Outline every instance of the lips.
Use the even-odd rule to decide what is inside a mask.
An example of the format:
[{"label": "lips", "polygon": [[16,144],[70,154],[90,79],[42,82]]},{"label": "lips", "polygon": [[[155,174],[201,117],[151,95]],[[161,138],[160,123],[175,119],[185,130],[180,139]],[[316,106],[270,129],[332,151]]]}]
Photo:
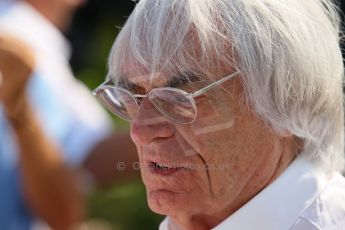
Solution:
[{"label": "lips", "polygon": [[148,167],[150,172],[156,174],[164,176],[168,176],[183,170],[186,168],[177,165],[171,164],[163,164],[151,161],[150,163],[149,161]]}]

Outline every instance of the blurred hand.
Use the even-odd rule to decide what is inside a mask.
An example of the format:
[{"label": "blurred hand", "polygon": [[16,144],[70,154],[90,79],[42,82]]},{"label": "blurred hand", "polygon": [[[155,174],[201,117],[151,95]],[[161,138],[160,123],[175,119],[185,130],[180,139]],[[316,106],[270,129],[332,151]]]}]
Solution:
[{"label": "blurred hand", "polygon": [[34,59],[33,55],[31,51],[25,44],[18,40],[11,37],[1,35],[0,38],[0,100],[3,104],[6,111],[10,111],[12,113],[19,109],[25,100],[26,94],[26,85],[31,74],[34,68]]}]

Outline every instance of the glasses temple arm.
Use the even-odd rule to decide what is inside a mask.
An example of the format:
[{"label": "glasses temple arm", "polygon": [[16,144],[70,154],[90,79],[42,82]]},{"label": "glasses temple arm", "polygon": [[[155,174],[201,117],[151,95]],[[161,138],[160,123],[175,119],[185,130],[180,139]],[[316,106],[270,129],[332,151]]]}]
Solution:
[{"label": "glasses temple arm", "polygon": [[196,91],[197,92],[192,93],[192,97],[196,97],[208,91],[218,85],[221,84],[226,81],[232,78],[238,74],[239,74],[238,70],[237,72],[231,74],[211,84],[201,89]]},{"label": "glasses temple arm", "polygon": [[112,83],[112,79],[108,79],[108,80],[104,82],[92,91],[92,93],[95,97],[97,95],[100,88],[110,83]]},{"label": "glasses temple arm", "polygon": [[134,97],[138,98],[136,97],[141,98],[145,98],[149,96],[146,94],[142,95],[144,94],[134,94],[133,97]]}]

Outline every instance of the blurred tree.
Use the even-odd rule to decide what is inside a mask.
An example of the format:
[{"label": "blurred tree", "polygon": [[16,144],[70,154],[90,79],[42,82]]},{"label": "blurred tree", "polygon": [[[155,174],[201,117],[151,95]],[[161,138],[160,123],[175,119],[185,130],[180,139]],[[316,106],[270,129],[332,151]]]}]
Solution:
[{"label": "blurred tree", "polygon": [[[128,16],[134,8],[135,4],[133,1],[127,0],[114,1],[110,0],[104,0],[100,1],[92,0],[88,0],[88,3],[76,13],[70,32],[67,35],[71,41],[75,51],[72,56],[71,63],[75,71],[77,72],[90,65],[93,67],[100,67],[95,65],[103,62],[102,67],[104,71],[104,65],[111,46],[118,32],[120,27],[124,24]],[[97,54],[95,56],[89,54]],[[99,56],[103,59],[98,59]]]}]

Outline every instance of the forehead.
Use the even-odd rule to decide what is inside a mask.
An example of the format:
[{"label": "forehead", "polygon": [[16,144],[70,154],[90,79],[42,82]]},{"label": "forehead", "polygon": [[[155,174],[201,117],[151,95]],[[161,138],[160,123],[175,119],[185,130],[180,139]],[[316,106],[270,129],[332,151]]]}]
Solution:
[{"label": "forehead", "polygon": [[179,72],[173,72],[163,71],[151,73],[148,73],[144,71],[136,70],[132,70],[130,71],[125,71],[124,73],[116,75],[115,80],[119,86],[127,88],[131,88],[138,87],[148,90],[153,88],[162,87],[171,87],[178,88],[184,85],[187,85],[193,82],[198,82],[207,81],[207,78],[198,75],[189,71]]}]

